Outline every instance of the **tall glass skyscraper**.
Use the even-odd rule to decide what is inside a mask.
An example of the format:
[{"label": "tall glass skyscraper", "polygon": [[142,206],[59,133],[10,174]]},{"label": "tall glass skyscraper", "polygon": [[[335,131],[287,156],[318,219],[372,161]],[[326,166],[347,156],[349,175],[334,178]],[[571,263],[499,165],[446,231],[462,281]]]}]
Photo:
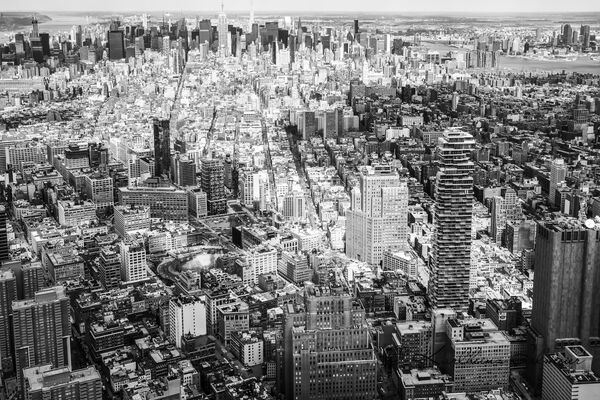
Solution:
[{"label": "tall glass skyscraper", "polygon": [[468,307],[472,217],[473,201],[473,181],[472,172],[474,168],[473,164],[470,160],[470,154],[475,142],[470,134],[455,129],[446,131],[440,139],[437,152],[440,163],[440,170],[437,175],[436,180],[434,218],[435,227],[431,263],[432,274],[429,283],[428,295],[433,308],[449,308],[459,311],[466,311]]},{"label": "tall glass skyscraper", "polygon": [[162,120],[155,119],[153,124],[155,165],[155,176],[160,177],[163,173],[170,177],[170,168],[171,164],[170,155],[170,122],[168,119]]}]

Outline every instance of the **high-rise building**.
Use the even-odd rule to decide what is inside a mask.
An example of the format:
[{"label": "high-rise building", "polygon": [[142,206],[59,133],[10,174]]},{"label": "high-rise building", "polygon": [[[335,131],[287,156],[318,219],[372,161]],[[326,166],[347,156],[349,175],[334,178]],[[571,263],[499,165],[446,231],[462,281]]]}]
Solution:
[{"label": "high-rise building", "polygon": [[304,310],[288,306],[284,331],[284,354],[283,358],[284,384],[287,398],[296,400],[321,399],[372,399],[377,397],[377,361],[369,337],[369,330],[365,322],[365,312],[361,305],[353,300],[352,295],[335,293],[329,287],[306,287]]},{"label": "high-rise building", "polygon": [[121,281],[121,258],[119,253],[114,248],[107,246],[101,248],[100,252],[98,268],[99,270],[99,278],[104,287],[108,290],[118,287]]},{"label": "high-rise building", "polygon": [[492,199],[491,215],[490,232],[492,240],[499,244],[503,245],[505,244],[504,235],[507,223],[515,223],[522,218],[521,208],[515,189],[509,188],[505,191],[503,196],[497,196]]},{"label": "high-rise building", "polygon": [[83,184],[83,191],[88,199],[93,202],[97,209],[105,209],[114,205],[114,191],[112,178],[107,173],[93,173],[88,175],[84,175]]},{"label": "high-rise building", "polygon": [[102,380],[100,374],[95,367],[89,367],[74,371],[67,367],[56,368],[49,364],[44,364],[25,369],[23,373],[26,389],[25,398],[29,400],[102,400]]},{"label": "high-rise building", "polygon": [[227,201],[224,184],[224,166],[222,160],[216,159],[203,159],[201,162],[201,188],[207,195],[208,215],[215,215],[227,213]]},{"label": "high-rise building", "polygon": [[124,32],[120,30],[112,30],[108,32],[108,38],[109,60],[119,60],[125,58],[125,53]]},{"label": "high-rise building", "polygon": [[146,251],[144,245],[135,241],[134,241],[127,243],[123,242],[120,247],[121,259],[121,279],[126,283],[138,282],[147,279],[147,270]]},{"label": "high-rise building", "polygon": [[582,44],[582,48],[587,50],[590,46],[590,25],[582,25],[581,28],[581,32],[580,32],[583,39]]},{"label": "high-rise building", "polygon": [[434,229],[431,263],[432,274],[429,283],[428,295],[433,308],[450,308],[458,310],[468,310],[469,284],[472,233],[473,185],[473,164],[470,160],[470,153],[475,143],[473,138],[470,134],[457,130],[447,130],[440,139],[437,151],[440,162],[440,169],[437,174],[435,184]]},{"label": "high-rise building", "polygon": [[[589,219],[584,223],[574,218],[564,217],[551,222],[539,222],[535,248],[535,276],[533,290],[533,302],[531,326],[538,338],[536,355],[538,375],[541,371],[541,354],[557,351],[565,345],[577,343],[585,346],[596,358],[600,353],[600,313],[596,312],[600,309],[600,270],[597,266],[600,259],[600,223]],[[599,365],[595,359],[594,370],[598,370]]]},{"label": "high-rise building", "polygon": [[224,6],[222,1],[221,3],[221,9],[218,15],[218,27],[217,25],[219,47],[222,53],[221,54],[226,57],[230,55],[230,50],[227,46],[228,40],[228,26],[227,17],[224,11]]},{"label": "high-rise building", "polygon": [[573,38],[573,32],[572,28],[570,24],[565,24],[563,27],[563,41],[562,39],[563,44],[568,45],[572,44]]},{"label": "high-rise building", "polygon": [[160,120],[156,118],[153,123],[154,148],[155,164],[155,175],[159,177],[165,174],[168,178],[170,175],[171,156],[170,145],[170,121],[167,119]]},{"label": "high-rise building", "polygon": [[351,210],[346,211],[346,253],[349,257],[358,259],[377,266],[382,260],[385,252],[401,250],[407,246],[408,230],[407,220],[408,216],[408,188],[406,183],[400,181],[397,171],[391,166],[384,167],[364,167],[361,172],[360,179],[360,205],[356,200],[351,206]]},{"label": "high-rise building", "polygon": [[451,369],[454,380],[454,390],[458,392],[477,392],[508,388],[510,372],[510,361],[511,349],[510,342],[503,333],[498,331],[496,326],[489,320],[478,319],[471,321],[461,321],[457,319],[450,319],[447,323],[447,334],[451,342]]},{"label": "high-rise building", "polygon": [[567,170],[567,166],[563,159],[559,158],[552,160],[550,172],[549,198],[550,204],[555,205],[556,203],[556,193],[557,189],[564,181],[566,177]]},{"label": "high-rise building", "polygon": [[542,400],[569,400],[573,399],[584,400],[593,400],[597,399],[600,392],[600,378],[591,371],[592,355],[581,346],[566,346],[563,352],[548,355],[544,357],[542,395]]},{"label": "high-rise building", "polygon": [[12,315],[12,302],[17,300],[17,281],[14,272],[10,269],[0,270],[0,370],[1,368],[0,376],[13,371],[13,353],[11,329]]},{"label": "high-rise building", "polygon": [[69,300],[64,287],[59,286],[39,290],[33,299],[16,301],[12,303],[13,319],[13,334],[18,390],[24,399],[25,389],[23,377],[23,369],[36,365],[49,364],[57,368],[71,365],[70,341],[71,329],[69,314]]},{"label": "high-rise building", "polygon": [[193,336],[207,335],[206,307],[204,302],[195,297],[180,297],[169,300],[169,325],[170,341],[180,348],[183,336],[189,334]]},{"label": "high-rise building", "polygon": [[4,205],[0,205],[0,262],[5,261],[9,259],[9,252],[7,226],[7,214],[6,209]]}]

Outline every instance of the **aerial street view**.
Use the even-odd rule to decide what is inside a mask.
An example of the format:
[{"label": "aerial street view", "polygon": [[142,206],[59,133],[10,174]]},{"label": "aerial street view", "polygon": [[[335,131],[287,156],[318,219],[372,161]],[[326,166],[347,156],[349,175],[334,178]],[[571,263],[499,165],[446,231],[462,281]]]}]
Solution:
[{"label": "aerial street view", "polygon": [[444,0],[404,1],[152,0],[0,1],[0,400],[600,400],[600,2]]}]

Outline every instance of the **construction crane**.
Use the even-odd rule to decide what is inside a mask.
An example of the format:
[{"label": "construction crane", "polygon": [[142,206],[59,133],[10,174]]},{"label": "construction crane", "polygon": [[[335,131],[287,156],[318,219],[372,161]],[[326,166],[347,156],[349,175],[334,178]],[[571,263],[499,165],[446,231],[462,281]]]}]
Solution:
[{"label": "construction crane", "polygon": [[203,150],[203,156],[205,157],[207,156],[210,149],[211,140],[212,138],[212,134],[216,120],[217,114],[217,110],[216,106],[214,106],[212,120],[208,131],[207,132],[207,136],[205,146]]}]

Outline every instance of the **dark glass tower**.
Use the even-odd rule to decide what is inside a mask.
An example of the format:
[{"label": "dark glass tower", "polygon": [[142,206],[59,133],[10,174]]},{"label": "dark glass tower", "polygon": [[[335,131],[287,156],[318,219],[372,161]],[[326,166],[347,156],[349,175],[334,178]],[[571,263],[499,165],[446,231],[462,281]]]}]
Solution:
[{"label": "dark glass tower", "polygon": [[475,143],[473,138],[470,134],[457,130],[445,131],[437,149],[440,164],[440,169],[436,178],[434,218],[435,227],[431,262],[432,274],[429,283],[428,297],[433,308],[449,308],[459,311],[466,311],[468,307],[469,293],[469,281],[471,246],[471,236],[473,197],[473,164],[470,160],[470,153]]},{"label": "dark glass tower", "polygon": [[170,167],[171,163],[170,156],[170,120],[163,120],[155,119],[153,124],[154,142],[155,168],[155,175],[159,177],[163,175],[170,176]]},{"label": "dark glass tower", "polygon": [[125,58],[125,52],[124,35],[123,31],[117,30],[112,30],[108,32],[108,37],[109,59],[112,60],[119,60]]}]

